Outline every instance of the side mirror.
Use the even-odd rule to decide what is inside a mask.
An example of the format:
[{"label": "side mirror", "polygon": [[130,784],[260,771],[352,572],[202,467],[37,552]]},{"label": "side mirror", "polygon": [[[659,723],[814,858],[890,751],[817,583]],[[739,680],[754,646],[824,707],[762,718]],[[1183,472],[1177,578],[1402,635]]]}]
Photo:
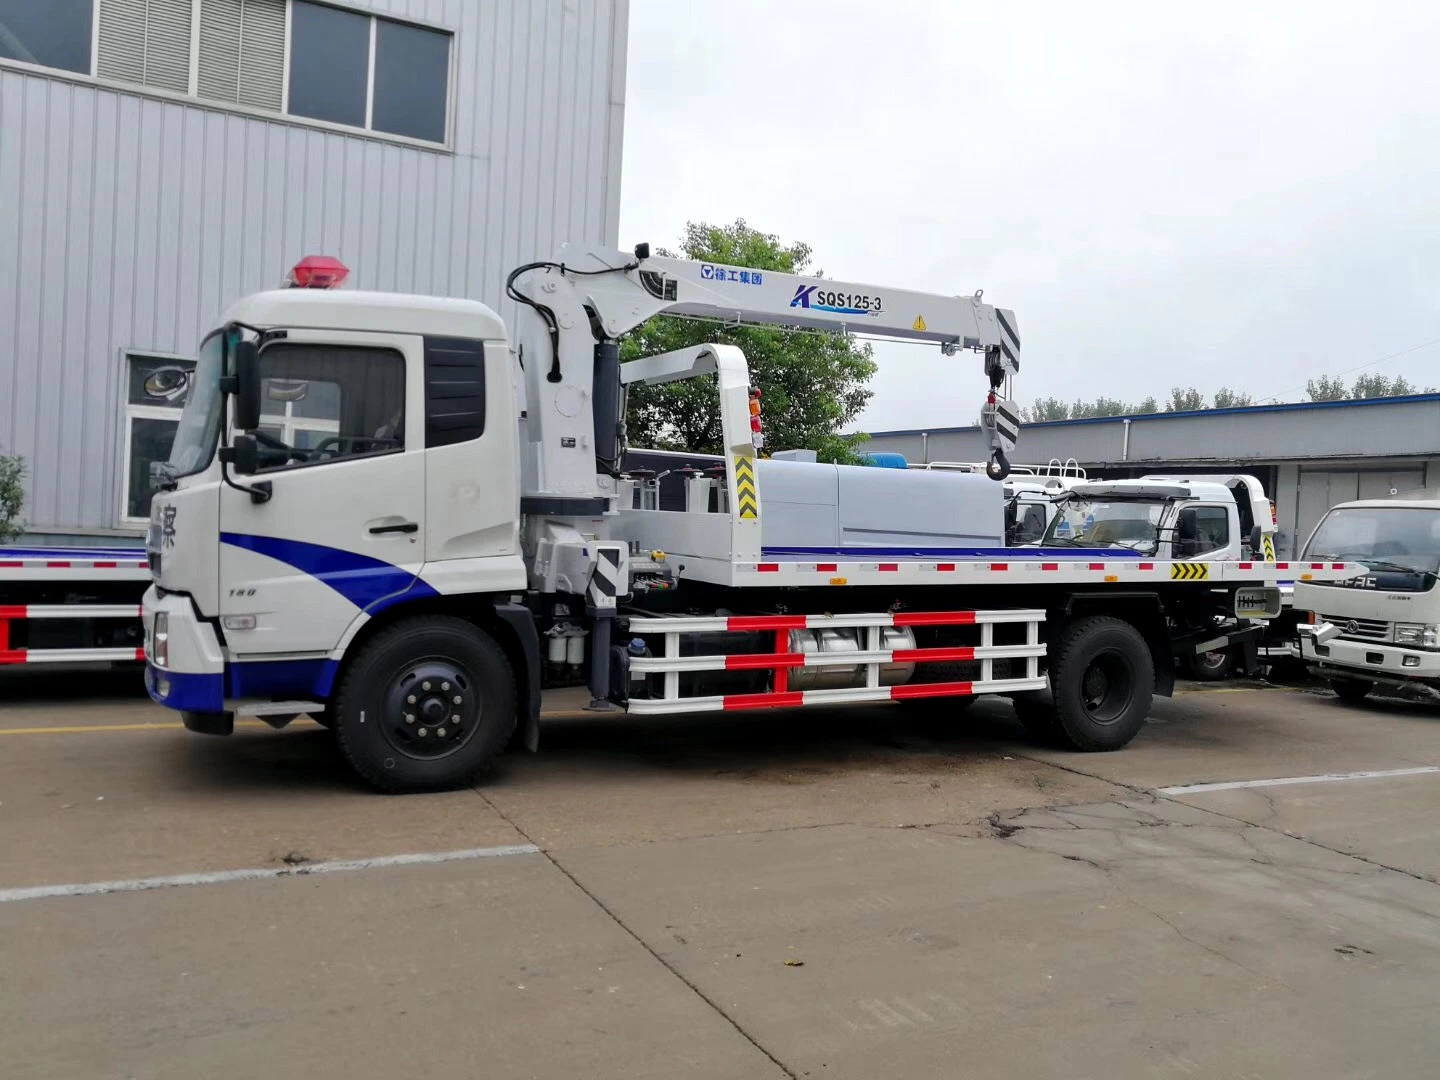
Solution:
[{"label": "side mirror", "polygon": [[249,434],[238,434],[233,437],[230,449],[230,455],[236,474],[243,476],[255,475],[259,470],[258,442],[255,437]]},{"label": "side mirror", "polygon": [[[252,431],[259,427],[261,412],[261,381],[259,369],[259,348],[254,342],[242,340],[235,344],[233,352],[233,362],[235,397],[233,417],[233,426],[240,431]],[[237,471],[242,471],[237,461]]]},{"label": "side mirror", "polygon": [[1263,549],[1263,531],[1260,525],[1256,525],[1250,530],[1249,539],[1249,545],[1252,555],[1259,555]]}]

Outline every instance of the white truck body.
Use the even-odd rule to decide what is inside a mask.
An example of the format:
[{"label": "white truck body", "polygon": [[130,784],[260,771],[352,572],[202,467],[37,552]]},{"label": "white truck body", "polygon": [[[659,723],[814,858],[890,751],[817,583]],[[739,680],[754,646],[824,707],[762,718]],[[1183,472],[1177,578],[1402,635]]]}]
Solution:
[{"label": "white truck body", "polygon": [[1340,693],[1358,698],[1377,685],[1440,688],[1440,514],[1440,500],[1422,499],[1359,500],[1335,506],[1322,518],[1306,543],[1301,565],[1321,565],[1337,559],[1365,564],[1368,573],[1342,582],[1302,580],[1295,586],[1295,605],[1302,617],[1297,650],[1314,672],[1330,679]]},{"label": "white truck body", "polygon": [[[144,601],[148,690],[198,732],[229,733],[236,712],[259,713],[278,725],[305,712],[334,727],[347,760],[376,787],[416,791],[468,782],[510,739],[536,746],[540,687],[584,676],[598,708],[682,712],[1031,693],[1051,685],[1056,702],[1041,722],[1085,750],[1120,747],[1140,729],[1152,692],[1168,693],[1172,653],[1212,646],[1215,617],[1235,618],[1234,635],[1248,635],[1279,610],[1275,566],[1258,561],[1164,560],[1117,549],[1013,550],[974,544],[975,535],[908,507],[941,478],[874,469],[852,488],[833,467],[785,463],[797,487],[779,500],[801,508],[805,475],[831,486],[808,532],[797,510],[785,544],[766,543],[766,471],[757,467],[764,426],[743,353],[731,345],[706,345],[618,364],[618,338],[657,313],[904,336],[982,354],[991,389],[981,416],[994,448],[986,473],[1003,480],[1019,425],[1003,390],[1019,367],[1015,315],[969,298],[934,296],[595,249],[517,268],[507,287],[525,307],[513,341],[495,312],[475,301],[297,289],[257,294],[234,305],[201,347],[188,400],[154,506],[147,545],[154,582]],[[684,509],[660,509],[649,479],[622,470],[624,386],[712,376],[718,387],[723,463],[692,481]],[[314,412],[329,400],[333,413],[318,433],[288,442],[263,422],[265,397]],[[862,542],[879,520],[881,544]],[[1326,576],[1359,573],[1337,564]]]}]

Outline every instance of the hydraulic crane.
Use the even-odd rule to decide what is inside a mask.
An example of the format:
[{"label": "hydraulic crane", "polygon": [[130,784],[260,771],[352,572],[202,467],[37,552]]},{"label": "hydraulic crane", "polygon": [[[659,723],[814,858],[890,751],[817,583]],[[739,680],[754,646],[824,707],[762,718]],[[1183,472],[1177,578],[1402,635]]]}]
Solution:
[{"label": "hydraulic crane", "polygon": [[526,375],[529,434],[538,451],[535,495],[557,510],[568,500],[583,514],[583,502],[603,495],[596,487],[596,474],[615,471],[623,448],[623,402],[618,340],[656,314],[712,320],[728,325],[758,325],[935,343],[947,357],[968,349],[982,354],[990,388],[979,418],[990,450],[987,476],[1002,481],[1009,473],[1007,454],[1015,447],[1019,429],[1018,411],[1009,396],[1010,379],[1019,371],[1020,343],[1015,312],[983,303],[980,291],[969,297],[946,296],[652,255],[646,243],[629,254],[611,249],[563,247],[557,260],[525,263],[510,274],[506,292],[525,307],[516,335]]}]

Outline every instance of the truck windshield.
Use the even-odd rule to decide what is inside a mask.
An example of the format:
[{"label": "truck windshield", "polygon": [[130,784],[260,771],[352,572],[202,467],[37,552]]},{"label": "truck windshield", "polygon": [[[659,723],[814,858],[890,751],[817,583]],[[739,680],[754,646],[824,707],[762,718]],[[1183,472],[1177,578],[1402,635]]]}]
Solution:
[{"label": "truck windshield", "polygon": [[1440,508],[1394,507],[1342,507],[1330,511],[1315,531],[1302,558],[1353,560],[1369,564],[1375,569],[1384,569],[1384,563],[1402,570],[1432,573],[1440,569]]},{"label": "truck windshield", "polygon": [[166,468],[172,478],[199,472],[210,465],[218,435],[223,403],[219,384],[222,373],[222,332],[216,331],[204,340],[197,356],[187,402],[180,418]]},{"label": "truck windshield", "polygon": [[1146,553],[1154,553],[1158,543],[1157,529],[1166,504],[1162,502],[1130,501],[1099,501],[1071,497],[1058,503],[1056,513],[1042,538],[1041,545],[1104,547],[1108,546],[1123,547]]}]

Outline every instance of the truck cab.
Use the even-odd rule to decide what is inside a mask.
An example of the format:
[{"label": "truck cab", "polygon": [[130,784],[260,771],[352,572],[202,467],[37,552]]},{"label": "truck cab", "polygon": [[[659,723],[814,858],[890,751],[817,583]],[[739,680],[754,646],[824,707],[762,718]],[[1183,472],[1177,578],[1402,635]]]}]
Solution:
[{"label": "truck cab", "polygon": [[1054,513],[1037,545],[1125,549],[1157,559],[1174,560],[1208,559],[1273,561],[1273,528],[1268,513],[1257,522],[1257,508],[1268,505],[1259,482],[1252,477],[1202,479],[1149,476],[1138,479],[1074,483],[1050,498]]},{"label": "truck cab", "polygon": [[1343,559],[1364,564],[1369,571],[1365,576],[1342,582],[1297,581],[1294,606],[1303,614],[1297,647],[1302,660],[1346,701],[1360,701],[1378,686],[1421,686],[1440,691],[1440,499],[1394,500],[1359,500],[1335,506],[1322,518],[1304,547],[1301,565],[1308,566]]}]

